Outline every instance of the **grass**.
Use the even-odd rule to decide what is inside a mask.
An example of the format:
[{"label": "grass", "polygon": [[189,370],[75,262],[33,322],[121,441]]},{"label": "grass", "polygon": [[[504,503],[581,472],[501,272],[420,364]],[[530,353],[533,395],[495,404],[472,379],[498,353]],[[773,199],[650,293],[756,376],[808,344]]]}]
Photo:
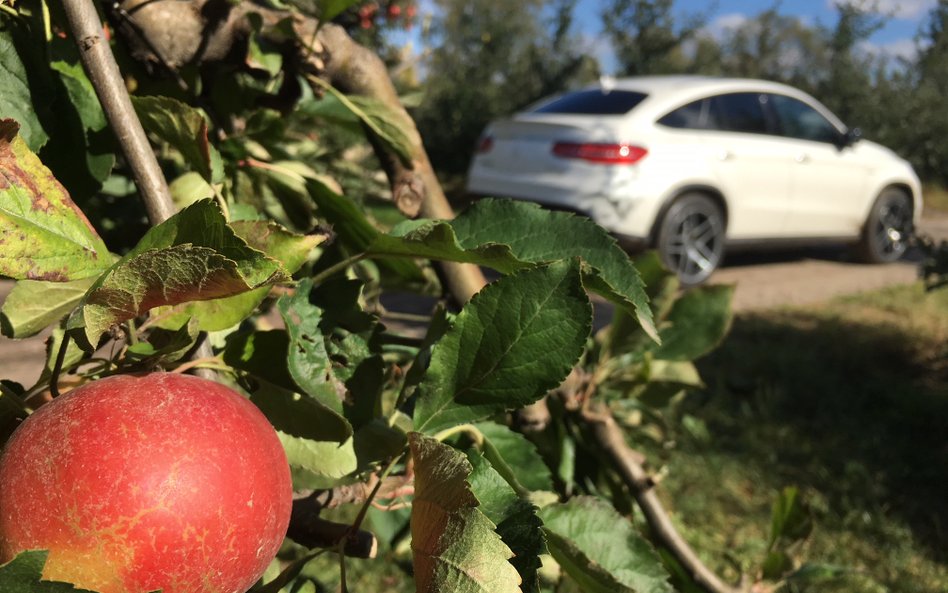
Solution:
[{"label": "grass", "polygon": [[724,345],[698,365],[710,389],[690,399],[684,411],[708,428],[682,435],[673,451],[650,450],[650,456],[663,457],[669,472],[660,489],[687,536],[711,565],[730,576],[759,566],[765,552],[770,521],[770,505],[783,486],[797,486],[809,502],[817,527],[798,555],[801,560],[850,567],[854,572],[844,580],[812,585],[804,591],[943,593],[948,590],[948,290],[927,294],[918,286],[907,286],[846,298],[813,308],[781,310],[738,316]]}]

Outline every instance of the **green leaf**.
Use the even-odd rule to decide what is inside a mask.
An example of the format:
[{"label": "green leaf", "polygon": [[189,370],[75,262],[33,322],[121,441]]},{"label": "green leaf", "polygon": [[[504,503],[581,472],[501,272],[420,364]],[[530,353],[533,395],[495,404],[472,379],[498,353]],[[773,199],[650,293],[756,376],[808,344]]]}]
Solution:
[{"label": "green leaf", "polygon": [[358,4],[362,0],[318,0],[320,22],[328,22],[337,16],[342,12],[351,6]]},{"label": "green leaf", "polygon": [[[307,178],[306,183],[309,194],[317,206],[321,217],[332,226],[333,231],[341,242],[354,252],[364,252],[381,234],[366,217],[365,212],[351,199],[334,191],[319,176]],[[408,282],[424,282],[425,278],[420,268],[413,262],[405,259],[381,258],[378,264]]]},{"label": "green leaf", "polygon": [[492,422],[484,422],[475,425],[484,437],[483,454],[499,474],[521,495],[527,491],[543,490],[548,491],[553,490],[551,473],[533,443],[525,437],[506,426]]},{"label": "green leaf", "polygon": [[292,436],[278,431],[277,434],[286,452],[293,480],[294,490],[324,488],[333,487],[339,479],[355,471],[358,466],[352,438],[342,443],[330,441],[316,441]]},{"label": "green leaf", "polygon": [[84,589],[79,589],[72,585],[67,583],[42,580],[42,572],[48,556],[48,551],[26,551],[20,553],[8,563],[0,566],[0,591],[7,593],[94,593]]},{"label": "green leaf", "polygon": [[49,137],[40,122],[37,111],[33,106],[39,101],[34,101],[27,72],[27,68],[22,61],[14,41],[14,33],[11,29],[0,30],[0,113],[19,122],[22,128],[21,135],[31,151],[37,151],[46,143]]},{"label": "green leaf", "polygon": [[770,539],[768,543],[768,550],[772,550],[777,542],[782,539],[791,542],[804,539],[812,532],[813,524],[809,511],[803,502],[798,489],[794,487],[786,487],[780,493],[772,508],[772,519]]},{"label": "green leaf", "polygon": [[628,520],[617,513],[609,504],[592,497],[577,497],[564,504],[554,504],[540,510],[551,553],[564,570],[588,593],[672,593],[667,574],[658,555],[648,542],[639,534]]},{"label": "green leaf", "polygon": [[494,530],[495,526],[478,508],[478,502],[466,480],[473,469],[465,456],[444,444],[416,433],[408,435],[415,467],[415,495],[412,508],[411,527],[414,574],[417,593],[433,593],[447,591],[454,593],[511,593],[520,591],[520,575],[508,560],[514,555]]},{"label": "green leaf", "polygon": [[263,381],[259,381],[257,387],[251,394],[251,400],[265,415],[276,429],[292,436],[317,441],[330,441],[336,443],[343,443],[352,436],[352,429],[348,422],[337,412],[329,408],[314,398],[285,389]]},{"label": "green leaf", "polygon": [[361,121],[388,148],[397,155],[405,166],[411,167],[413,144],[410,134],[404,127],[407,123],[404,116],[378,100],[360,96],[348,96],[340,92],[327,82],[317,77],[309,77],[310,80],[320,85],[341,103]]},{"label": "green leaf", "polygon": [[149,230],[136,247],[99,278],[87,294],[79,310],[71,318],[68,327],[73,330],[83,326],[88,345],[94,345],[110,327],[157,307],[230,296],[286,279],[287,275],[278,262],[250,247],[230,229],[214,201],[205,200],[196,203]]},{"label": "green leaf", "polygon": [[18,281],[4,302],[0,311],[0,325],[3,335],[17,339],[29,337],[56,323],[73,311],[87,291],[97,279],[94,275],[89,277],[68,282],[51,282],[27,280]]},{"label": "green leaf", "polygon": [[288,366],[291,376],[300,388],[328,408],[342,415],[346,390],[343,382],[335,373],[332,362],[327,351],[324,335],[320,325],[323,314],[322,309],[310,303],[309,299],[313,284],[309,278],[300,282],[294,294],[281,297],[276,304],[285,323],[290,339]]},{"label": "green leaf", "polygon": [[468,458],[473,468],[469,481],[472,491],[479,502],[481,511],[495,524],[497,533],[515,555],[509,562],[516,568],[522,579],[521,588],[524,593],[534,593],[539,591],[539,580],[538,571],[541,566],[540,555],[547,553],[546,541],[541,527],[542,523],[536,513],[536,507],[528,501],[521,499],[487,459],[474,450],[468,452]]},{"label": "green leaf", "polygon": [[200,200],[214,197],[214,189],[204,178],[200,173],[193,171],[188,171],[178,177],[169,184],[169,188],[175,206],[179,209],[186,207]]},{"label": "green leaf", "polygon": [[190,106],[173,98],[160,96],[133,96],[132,99],[135,110],[145,129],[180,152],[188,165],[198,172],[210,183],[219,183],[223,178],[223,169],[220,155],[215,147],[209,143],[207,122],[201,112]]},{"label": "green leaf", "polygon": [[290,375],[287,362],[290,343],[288,333],[282,329],[229,335],[223,355],[226,364],[251,376],[248,389],[251,394],[251,401],[260,408],[276,428],[290,435],[314,440],[342,442],[352,436],[352,428],[340,412],[328,407],[316,399],[302,393]]},{"label": "green leaf", "polygon": [[[253,313],[271,291],[266,286],[229,297],[196,302],[189,302],[155,311],[155,316],[160,318],[159,325],[163,327],[176,327],[189,318],[195,319],[203,331],[218,331],[230,328],[241,322]],[[234,233],[251,247],[280,262],[287,274],[295,273],[306,261],[312,250],[326,239],[326,235],[321,233],[303,235],[291,232],[275,222],[259,221],[236,221],[228,224]]]},{"label": "green leaf", "polygon": [[150,366],[165,365],[179,361],[192,349],[200,333],[197,324],[192,320],[188,320],[176,329],[153,328],[148,332],[146,341],[141,341],[129,346],[127,350],[126,359],[130,361],[148,361]]},{"label": "green leaf", "polygon": [[718,346],[729,330],[732,319],[731,303],[735,286],[727,285],[693,287],[675,301],[666,319],[667,325],[660,330],[661,344],[653,351],[656,358],[680,361],[690,361],[706,354]]},{"label": "green leaf", "polygon": [[591,306],[581,283],[578,263],[574,260],[554,263],[507,276],[484,288],[466,305],[451,328],[432,350],[432,359],[424,379],[419,386],[414,418],[417,430],[431,433],[450,426],[483,418],[494,411],[531,404],[563,380],[580,357],[591,328]]},{"label": "green leaf", "polygon": [[510,200],[480,199],[450,222],[418,220],[401,223],[389,233],[376,238],[367,249],[368,255],[415,257],[471,263],[492,268],[506,274],[532,265],[577,257],[582,260],[583,281],[586,287],[628,310],[651,337],[657,337],[647,296],[637,270],[626,254],[606,231],[587,219],[567,213],[545,211],[535,204]]},{"label": "green leaf", "polygon": [[83,151],[88,171],[93,179],[100,184],[108,178],[115,163],[115,155],[107,150],[104,141],[95,136],[107,128],[108,123],[95,90],[79,62],[70,63],[62,60],[50,62],[50,68],[58,74],[67,96],[62,99],[67,99],[78,117],[81,128],[81,138],[84,143]]},{"label": "green leaf", "polygon": [[28,148],[22,138],[17,135],[19,127],[12,119],[0,120],[0,274],[19,279],[66,281],[84,278],[100,273],[111,265],[112,259],[102,241],[85,216],[72,201],[66,191],[50,172]]},{"label": "green leaf", "polygon": [[521,261],[542,262],[579,256],[583,260],[586,286],[635,315],[645,331],[655,338],[655,331],[642,280],[633,263],[608,232],[588,219],[564,212],[547,211],[533,203],[515,200],[480,199],[451,222],[460,243],[465,248],[492,243],[508,244],[513,254]]}]

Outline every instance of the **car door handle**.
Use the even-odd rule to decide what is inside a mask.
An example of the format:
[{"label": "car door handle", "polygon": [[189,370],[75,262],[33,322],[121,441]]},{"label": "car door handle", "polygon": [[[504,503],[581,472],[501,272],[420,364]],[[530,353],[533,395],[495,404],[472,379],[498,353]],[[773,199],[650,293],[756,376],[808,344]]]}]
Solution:
[{"label": "car door handle", "polygon": [[731,159],[733,155],[729,150],[723,149],[719,151],[717,156],[720,161],[726,161]]},{"label": "car door handle", "polygon": [[803,164],[809,162],[810,158],[808,154],[804,153],[800,153],[795,156],[794,160],[798,163]]}]

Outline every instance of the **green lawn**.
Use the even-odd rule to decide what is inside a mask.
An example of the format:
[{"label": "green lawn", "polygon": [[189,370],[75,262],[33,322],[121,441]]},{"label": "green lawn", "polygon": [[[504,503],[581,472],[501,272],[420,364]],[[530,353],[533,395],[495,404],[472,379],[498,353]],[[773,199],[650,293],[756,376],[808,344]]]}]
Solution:
[{"label": "green lawn", "polygon": [[667,465],[668,475],[659,488],[686,535],[713,567],[733,577],[736,569],[759,566],[766,547],[772,501],[783,486],[798,486],[812,508],[817,528],[798,553],[799,560],[845,566],[854,570],[846,580],[813,584],[803,591],[942,593],[948,590],[948,290],[927,294],[917,285],[841,299],[819,307],[780,310],[739,316],[725,344],[699,364],[709,390],[689,397],[684,412],[704,423],[708,431],[683,431],[672,450],[652,448],[650,458]]}]

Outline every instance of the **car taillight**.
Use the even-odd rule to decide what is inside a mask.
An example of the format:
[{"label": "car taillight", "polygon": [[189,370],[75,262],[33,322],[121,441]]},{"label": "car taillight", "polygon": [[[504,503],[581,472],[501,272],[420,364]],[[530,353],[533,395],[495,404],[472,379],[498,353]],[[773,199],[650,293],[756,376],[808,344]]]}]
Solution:
[{"label": "car taillight", "polygon": [[634,164],[643,158],[647,153],[647,148],[626,144],[556,142],[553,147],[552,151],[554,155],[564,158],[575,158],[597,163],[612,164]]},{"label": "car taillight", "polygon": [[485,135],[480,137],[475,151],[479,154],[483,154],[488,152],[492,149],[494,141],[491,135]]}]

